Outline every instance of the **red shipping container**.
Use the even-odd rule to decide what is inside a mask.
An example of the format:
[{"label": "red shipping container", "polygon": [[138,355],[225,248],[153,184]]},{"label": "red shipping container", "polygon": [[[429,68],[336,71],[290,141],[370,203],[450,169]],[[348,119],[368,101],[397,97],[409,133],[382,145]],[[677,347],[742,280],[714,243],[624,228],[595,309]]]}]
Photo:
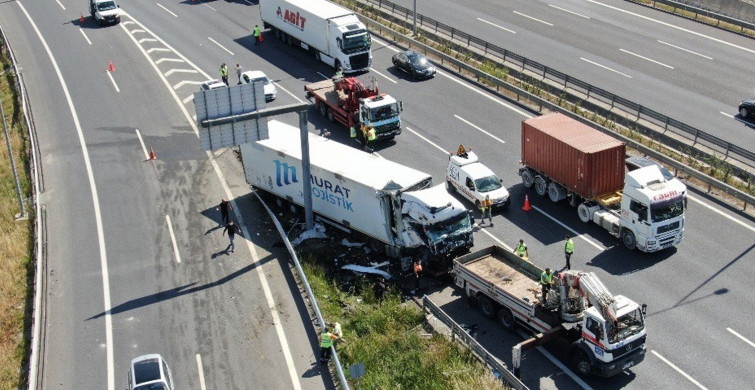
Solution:
[{"label": "red shipping container", "polygon": [[521,148],[522,162],[527,166],[547,176],[583,198],[592,199],[602,195],[622,190],[624,185],[625,165],[625,145],[614,138],[560,113],[552,113],[522,121],[522,137]]}]

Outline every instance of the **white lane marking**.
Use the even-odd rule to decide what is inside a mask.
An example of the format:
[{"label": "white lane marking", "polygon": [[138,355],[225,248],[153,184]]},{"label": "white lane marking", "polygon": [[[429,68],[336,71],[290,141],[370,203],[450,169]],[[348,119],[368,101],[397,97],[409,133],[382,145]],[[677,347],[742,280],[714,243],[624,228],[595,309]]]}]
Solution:
[{"label": "white lane marking", "polygon": [[586,0],[589,2],[631,15],[653,22],[669,27],[694,35],[704,38],[732,47],[746,51],[750,53],[755,54],[755,50],[750,49],[719,39],[712,37],[690,30],[677,26],[658,20],[642,15],[605,4],[599,2],[594,0]]},{"label": "white lane marking", "polygon": [[755,227],[751,226],[746,223],[739,220],[725,213],[710,205],[703,201],[691,196],[688,193],[688,199],[689,199],[699,204],[720,215],[754,232],[755,232]]},{"label": "white lane marking", "polygon": [[454,114],[454,117],[474,128],[487,135],[501,143],[505,143],[505,141],[483,129],[477,126],[463,118],[458,115]]},{"label": "white lane marking", "polygon": [[720,114],[721,114],[725,116],[733,119],[734,117],[735,119],[735,116],[725,112],[721,111],[720,110]]},{"label": "white lane marking", "polygon": [[177,18],[179,16],[177,15],[159,3],[156,3],[157,5],[158,6],[173,16]]},{"label": "white lane marking", "polygon": [[154,63],[159,64],[163,62],[174,62],[183,63],[184,61],[180,59],[174,58],[161,58]]},{"label": "white lane marking", "polygon": [[610,71],[621,75],[628,78],[632,78],[632,76],[626,74],[606,66],[593,61],[587,59],[583,57],[579,58],[584,61],[599,67]]},{"label": "white lane marking", "polygon": [[701,389],[703,390],[707,390],[707,388],[702,385],[675,365],[655,351],[656,350],[651,350],[652,353],[672,368],[685,377],[690,381]]},{"label": "white lane marking", "polygon": [[600,251],[604,251],[606,248],[603,247],[584,236],[579,234],[578,232],[572,229],[568,226],[558,220],[554,217],[545,212],[537,206],[532,205],[532,208],[545,216],[558,224],[564,228],[572,233],[572,235],[581,238],[590,244],[595,247]]},{"label": "white lane marking", "polygon": [[322,79],[328,79],[331,77],[326,76],[318,71],[319,72],[315,72],[322,77],[324,78]]},{"label": "white lane marking", "polygon": [[148,50],[147,49],[147,53],[158,52],[169,52],[170,50],[166,48],[152,48]]},{"label": "white lane marking", "polygon": [[376,73],[381,76],[385,78],[389,81],[395,83],[393,84],[397,84],[397,81],[394,80],[382,73],[378,71],[373,68],[370,68],[371,71]]},{"label": "white lane marking", "polygon": [[755,348],[755,343],[754,343],[738,333],[732,329],[727,327],[726,330],[750,345],[751,347]]},{"label": "white lane marking", "polygon": [[132,35],[137,33],[140,32],[146,32],[142,29],[135,29],[130,31]]},{"label": "white lane marking", "polygon": [[107,376],[107,390],[114,390],[115,386],[112,319],[108,265],[103,226],[98,194],[87,146],[75,106],[57,62],[49,46],[34,21],[21,2],[17,2],[33,28],[41,42],[53,66],[64,93],[74,124],[81,147],[93,204],[102,275],[104,308],[105,312],[105,338]]},{"label": "white lane marking", "polygon": [[[58,0],[56,0],[56,1],[63,10],[66,10],[65,6]],[[83,14],[82,15],[83,17]]]},{"label": "white lane marking", "polygon": [[183,80],[173,86],[173,89],[177,89],[183,86],[184,85],[200,85],[205,81],[197,81]]},{"label": "white lane marking", "polygon": [[198,71],[193,69],[172,69],[168,71],[164,74],[167,77],[174,73],[190,73],[194,74],[198,73]]},{"label": "white lane marking", "polygon": [[116,92],[120,92],[119,88],[114,79],[110,71],[106,70],[105,73],[107,74],[115,88]]},{"label": "white lane marking", "polygon": [[216,9],[212,7],[205,3],[203,3],[203,5],[214,11],[216,11]]},{"label": "white lane marking", "polygon": [[[284,331],[281,324],[280,317],[277,310],[263,270],[261,265],[256,268],[273,320],[278,338],[282,349],[294,390],[301,390],[298,374],[295,367]],[[246,227],[242,216],[235,210],[240,210],[235,203],[233,195],[228,187],[227,182],[211,152],[207,151],[207,156],[214,169],[227,198],[231,200],[234,212],[245,237],[251,237]],[[199,137],[199,133],[195,121],[181,102],[175,91],[171,88],[166,78],[162,75],[157,66],[150,59],[144,48],[138,45],[134,37],[129,35],[139,49],[147,59],[170,92],[197,137]],[[158,36],[159,41],[167,47],[172,49],[174,53],[186,61],[209,79],[209,75],[205,73],[198,67],[160,38]],[[252,255],[252,261],[257,264],[260,260],[253,243],[248,240],[244,240]],[[129,17],[155,37],[157,36],[130,15],[125,12],[123,13]],[[112,387],[107,390],[113,390]]]},{"label": "white lane marking", "polygon": [[136,129],[135,130],[136,134],[141,145],[145,156],[145,161],[148,160],[149,160],[149,155],[145,144],[138,128]]},{"label": "white lane marking", "polygon": [[198,369],[199,378],[200,386],[200,390],[206,390],[205,380],[204,375],[202,364],[202,362],[200,354],[196,354],[196,358]]},{"label": "white lane marking", "polygon": [[528,119],[533,117],[533,115],[527,112],[522,110],[507,102],[490,95],[466,83],[459,80],[455,77],[444,72],[436,71],[436,74],[441,75],[458,84],[486,98],[523,116]]},{"label": "white lane marking", "polygon": [[178,264],[182,263],[181,262],[181,259],[177,244],[177,243],[171,221],[169,215],[166,215],[166,220],[168,227],[171,240],[175,255],[175,259]]},{"label": "white lane marking", "polygon": [[513,13],[514,13],[521,16],[541,23],[552,27],[553,25],[553,24],[536,18],[519,12],[517,11],[513,11]]},{"label": "white lane marking", "polygon": [[281,86],[278,82],[274,82],[274,83],[277,87],[278,88],[289,94],[292,97],[300,103],[304,102],[303,101],[303,100],[285,88]]},{"label": "white lane marking", "polygon": [[187,104],[194,99],[194,95],[193,94],[188,96],[181,101],[185,104]]},{"label": "white lane marking", "polygon": [[156,40],[152,38],[142,38],[144,39],[140,39],[139,42],[140,44],[146,42],[156,42]]},{"label": "white lane marking", "polygon": [[432,146],[443,152],[446,156],[450,153],[449,152],[428,139],[412,129],[408,127],[405,127],[406,129],[414,134]]},{"label": "white lane marking", "polygon": [[620,48],[619,51],[632,55],[650,62],[666,67],[670,69],[674,69],[674,67],[652,59],[633,52],[623,49]]},{"label": "white lane marking", "polygon": [[507,250],[513,252],[513,248],[509,246],[505,243],[493,235],[485,229],[481,228],[480,227],[480,231],[481,231],[497,242]]},{"label": "white lane marking", "polygon": [[78,30],[80,31],[84,38],[88,43],[90,45],[92,45],[92,43],[83,30],[83,29]]},{"label": "white lane marking", "polygon": [[711,60],[713,60],[713,58],[693,51],[665,42],[666,41],[657,40],[657,42],[685,52],[705,58]]},{"label": "white lane marking", "polygon": [[135,24],[131,21],[123,21],[122,23],[121,21],[121,25],[127,26],[131,24]]},{"label": "white lane marking", "polygon": [[493,26],[503,30],[509,32],[513,34],[517,34],[516,33],[515,31],[501,26],[486,20],[479,18],[475,18],[478,20],[482,22]]},{"label": "white lane marking", "polygon": [[[589,385],[562,363],[546,350],[541,346],[535,348],[546,358],[559,368],[573,380],[574,382],[585,390],[593,390]],[[521,329],[517,329],[518,334],[525,339],[529,339],[531,337],[525,333]]]},{"label": "white lane marking", "polygon": [[565,12],[587,19],[591,19],[590,17],[582,14],[576,13],[576,12],[565,9],[552,4],[547,4],[551,7],[562,11]]},{"label": "white lane marking", "polygon": [[231,55],[232,55],[233,57],[234,53],[223,46],[218,42],[213,39],[214,38],[208,37],[209,40],[214,43],[222,49],[227,52]]}]

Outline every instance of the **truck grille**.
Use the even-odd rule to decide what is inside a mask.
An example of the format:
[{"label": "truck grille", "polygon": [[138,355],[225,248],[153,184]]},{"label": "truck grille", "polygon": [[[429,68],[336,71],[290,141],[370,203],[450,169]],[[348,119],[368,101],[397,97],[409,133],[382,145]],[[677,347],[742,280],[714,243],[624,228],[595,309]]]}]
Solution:
[{"label": "truck grille", "polygon": [[661,234],[670,231],[678,229],[680,225],[680,224],[679,220],[675,222],[667,225],[661,226],[657,228],[657,234]]},{"label": "truck grille", "polygon": [[352,70],[356,70],[365,69],[369,67],[370,53],[366,51],[366,53],[359,54],[351,56],[350,59]]},{"label": "truck grille", "polygon": [[635,340],[628,344],[622,346],[622,347],[614,349],[608,352],[612,353],[614,360],[622,356],[632,352],[641,347],[645,343],[647,335],[642,337],[642,338]]}]

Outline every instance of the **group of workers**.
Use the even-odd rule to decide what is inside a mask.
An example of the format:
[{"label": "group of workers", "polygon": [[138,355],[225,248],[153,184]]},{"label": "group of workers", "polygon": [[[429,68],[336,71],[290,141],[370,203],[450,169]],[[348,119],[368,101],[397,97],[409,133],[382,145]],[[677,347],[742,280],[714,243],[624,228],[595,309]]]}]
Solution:
[{"label": "group of workers", "polygon": [[[540,275],[540,283],[542,291],[542,299],[541,303],[545,305],[547,298],[547,293],[550,291],[551,287],[555,282],[555,275],[550,268],[546,268]],[[566,263],[562,270],[571,270],[570,259],[574,251],[574,245],[573,241],[569,235],[565,235],[565,242],[564,251]],[[514,251],[519,257],[530,257],[525,243],[520,239],[519,244]]]}]

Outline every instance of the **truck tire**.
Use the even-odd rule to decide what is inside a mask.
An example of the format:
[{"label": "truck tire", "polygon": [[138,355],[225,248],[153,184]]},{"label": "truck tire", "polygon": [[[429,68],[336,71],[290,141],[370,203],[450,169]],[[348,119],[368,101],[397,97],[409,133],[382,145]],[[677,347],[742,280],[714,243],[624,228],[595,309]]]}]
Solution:
[{"label": "truck tire", "polygon": [[327,115],[327,107],[325,103],[321,101],[317,101],[317,106],[322,117],[326,117]]},{"label": "truck tire", "polygon": [[587,223],[591,220],[590,212],[589,207],[587,203],[581,203],[578,207],[577,211],[578,211],[579,218],[582,222]]},{"label": "truck tire", "polygon": [[547,192],[547,183],[546,179],[542,176],[538,174],[535,178],[534,182],[536,193],[541,196],[545,196]]},{"label": "truck tire", "polygon": [[328,107],[327,111],[327,115],[330,122],[335,122],[334,113],[332,108]]},{"label": "truck tire", "polygon": [[481,295],[479,299],[478,298],[479,307],[483,315],[488,318],[491,319],[495,318],[497,310],[497,304],[487,297],[488,296]]},{"label": "truck tire", "polygon": [[502,307],[498,313],[498,317],[499,321],[504,328],[510,331],[515,330],[516,326],[516,321],[510,309],[506,308],[507,307]]},{"label": "truck tire", "polygon": [[581,349],[577,349],[573,354],[572,361],[573,368],[576,370],[579,375],[584,376],[590,374],[591,370],[591,363],[589,358],[586,352]]},{"label": "truck tire", "polygon": [[534,182],[534,176],[531,170],[527,169],[525,169],[524,171],[523,169],[521,176],[523,185],[527,188],[531,188],[533,186]]},{"label": "truck tire", "polygon": [[632,250],[636,249],[636,238],[634,233],[629,229],[623,229],[621,236],[622,241],[627,249]]},{"label": "truck tire", "polygon": [[548,196],[552,202],[556,203],[566,198],[566,191],[561,185],[554,182],[548,183]]}]

